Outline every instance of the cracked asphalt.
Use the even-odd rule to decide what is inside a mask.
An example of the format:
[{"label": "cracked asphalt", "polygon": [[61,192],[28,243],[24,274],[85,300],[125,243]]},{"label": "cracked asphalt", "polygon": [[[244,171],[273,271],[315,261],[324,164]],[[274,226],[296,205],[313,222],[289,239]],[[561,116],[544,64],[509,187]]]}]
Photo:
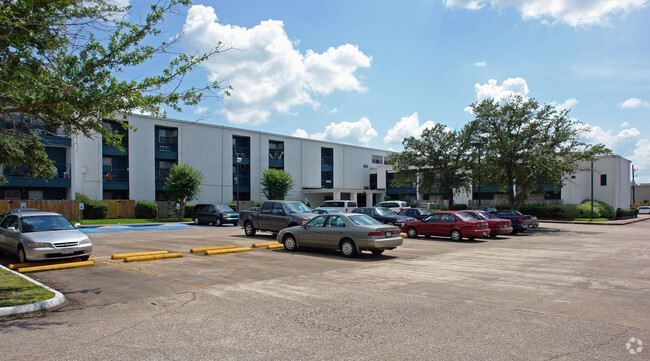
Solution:
[{"label": "cracked asphalt", "polygon": [[[356,259],[345,259],[335,252],[307,250],[291,253],[281,250],[254,249],[250,252],[213,256],[189,253],[190,248],[226,245],[244,246],[273,240],[273,236],[263,234],[248,239],[238,227],[191,226],[178,230],[91,234],[96,266],[29,274],[33,278],[64,293],[69,302],[60,308],[42,313],[0,319],[0,340],[11,360],[96,360],[113,359],[136,360],[237,359],[273,360],[282,359],[399,360],[650,360],[650,220],[623,226],[553,224],[561,232],[538,232],[473,242],[455,242],[442,238],[405,239],[404,245],[379,257],[366,253]],[[165,250],[184,253],[184,258],[128,263],[109,259],[113,253]],[[638,344],[627,345],[632,338],[646,342],[637,354]],[[0,260],[4,265],[16,261],[4,255]]]}]

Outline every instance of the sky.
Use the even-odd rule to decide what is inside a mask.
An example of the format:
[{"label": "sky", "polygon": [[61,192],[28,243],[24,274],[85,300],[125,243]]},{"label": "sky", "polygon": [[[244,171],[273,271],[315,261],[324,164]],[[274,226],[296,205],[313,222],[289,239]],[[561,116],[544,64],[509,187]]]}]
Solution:
[{"label": "sky", "polygon": [[[181,51],[191,54],[213,47],[220,41],[226,51],[214,56],[183,82],[199,87],[216,80],[232,88],[230,97],[208,97],[200,105],[185,108],[182,113],[168,112],[170,118],[207,123],[388,150],[400,151],[402,138],[419,135],[424,128],[440,123],[457,131],[474,118],[467,106],[490,97],[498,99],[517,94],[570,111],[569,116],[591,127],[592,131],[581,136],[588,143],[604,143],[616,154],[633,161],[636,183],[650,183],[650,0],[363,0],[337,0],[319,1],[269,0],[205,1],[195,0],[192,6],[179,9],[162,24],[163,35],[172,37],[182,33]],[[143,2],[131,1],[133,8],[129,16],[133,22],[144,13]]]}]

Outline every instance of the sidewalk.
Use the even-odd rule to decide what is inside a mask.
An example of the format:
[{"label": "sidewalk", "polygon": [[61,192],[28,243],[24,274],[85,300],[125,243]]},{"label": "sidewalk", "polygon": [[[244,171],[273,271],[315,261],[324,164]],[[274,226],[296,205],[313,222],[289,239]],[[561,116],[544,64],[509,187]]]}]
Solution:
[{"label": "sidewalk", "polygon": [[645,221],[650,220],[650,215],[646,214],[639,214],[637,218],[624,219],[618,220],[611,220],[599,222],[583,221],[573,221],[551,220],[539,220],[540,223],[547,223],[570,224],[579,224],[602,225],[625,225]]}]

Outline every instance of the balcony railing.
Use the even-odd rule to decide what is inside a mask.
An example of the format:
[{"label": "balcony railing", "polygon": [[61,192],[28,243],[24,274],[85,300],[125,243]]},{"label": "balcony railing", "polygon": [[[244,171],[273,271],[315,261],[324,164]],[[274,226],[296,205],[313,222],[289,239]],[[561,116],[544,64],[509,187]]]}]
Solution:
[{"label": "balcony railing", "polygon": [[122,169],[110,168],[104,167],[103,172],[103,182],[123,182],[129,180],[129,174],[128,169]]},{"label": "balcony railing", "polygon": [[171,170],[167,169],[156,170],[155,181],[157,183],[166,183],[168,177],[170,173],[170,171]]},{"label": "balcony railing", "polygon": [[[3,175],[6,177],[14,177],[33,178],[28,171],[26,167],[22,166],[15,167],[5,166],[2,171]],[[71,164],[67,163],[62,163],[54,162],[54,169],[55,173],[53,178],[71,178]]]}]

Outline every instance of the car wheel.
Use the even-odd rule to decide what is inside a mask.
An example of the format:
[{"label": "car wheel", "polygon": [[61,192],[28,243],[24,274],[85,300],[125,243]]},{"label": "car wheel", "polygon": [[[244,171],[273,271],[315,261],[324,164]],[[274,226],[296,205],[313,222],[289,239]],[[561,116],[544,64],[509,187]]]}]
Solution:
[{"label": "car wheel", "polygon": [[197,218],[199,217],[195,217],[193,218],[193,222],[195,225],[199,225],[200,223],[199,219]]},{"label": "car wheel", "polygon": [[492,238],[496,238],[497,236],[497,234],[490,234],[491,239]]},{"label": "car wheel", "polygon": [[256,232],[256,230],[251,222],[247,222],[244,226],[245,234],[250,237],[251,237],[255,236]]},{"label": "car wheel", "polygon": [[25,251],[22,245],[20,245],[17,250],[18,260],[19,258],[20,263],[23,263],[28,262],[25,252]]},{"label": "car wheel", "polygon": [[285,250],[293,252],[298,250],[297,242],[294,236],[290,234],[288,234],[283,238],[283,242]]},{"label": "car wheel", "polygon": [[88,255],[84,256],[82,256],[81,259],[83,261],[88,261],[90,256]]},{"label": "car wheel", "polygon": [[462,238],[462,233],[458,230],[452,230],[450,234],[451,239],[455,241],[460,241]]},{"label": "car wheel", "polygon": [[475,239],[475,237],[469,237],[468,240],[470,241],[474,241]]},{"label": "car wheel", "polygon": [[408,237],[411,238],[416,238],[418,235],[418,233],[415,227],[408,227],[406,232]]},{"label": "car wheel", "polygon": [[222,222],[220,217],[217,217],[215,220],[214,225],[217,226],[222,226]]},{"label": "car wheel", "polygon": [[345,240],[341,242],[340,248],[342,253],[344,257],[348,258],[355,257],[357,254],[357,250],[356,246],[352,240]]},{"label": "car wheel", "polygon": [[372,254],[375,255],[380,255],[385,251],[382,249],[374,249],[376,250],[371,250]]}]

